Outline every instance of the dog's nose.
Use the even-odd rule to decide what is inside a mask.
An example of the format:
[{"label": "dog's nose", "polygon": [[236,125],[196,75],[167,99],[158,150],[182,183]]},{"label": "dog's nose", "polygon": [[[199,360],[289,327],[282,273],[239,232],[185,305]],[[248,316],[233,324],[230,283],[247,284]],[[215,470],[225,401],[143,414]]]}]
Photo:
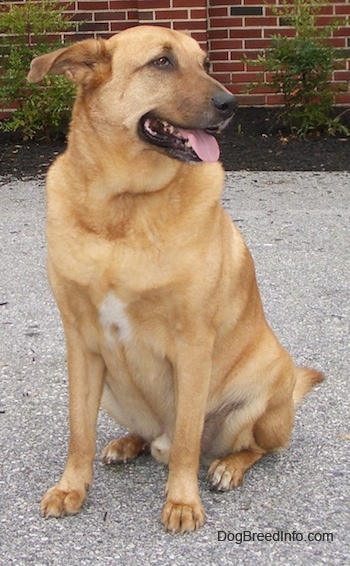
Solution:
[{"label": "dog's nose", "polygon": [[232,94],[228,93],[220,93],[212,97],[212,102],[216,109],[221,115],[224,118],[228,118],[232,116],[236,109],[237,103],[236,98]]}]

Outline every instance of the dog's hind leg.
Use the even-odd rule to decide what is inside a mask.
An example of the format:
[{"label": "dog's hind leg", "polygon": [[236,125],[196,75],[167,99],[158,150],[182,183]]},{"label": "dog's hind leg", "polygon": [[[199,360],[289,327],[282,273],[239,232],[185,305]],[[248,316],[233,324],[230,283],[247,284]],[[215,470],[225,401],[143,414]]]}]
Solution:
[{"label": "dog's hind leg", "polygon": [[[243,430],[241,435],[235,439],[232,453],[213,462],[209,469],[208,476],[213,486],[220,491],[227,491],[242,484],[245,472],[258,461],[262,458],[264,454],[284,448],[287,444],[291,434],[294,420],[295,407],[314,384],[321,382],[324,374],[308,368],[295,368],[296,381],[292,394],[288,388],[283,395],[277,393],[270,401],[265,411],[249,429]],[[243,441],[244,437],[249,438],[248,442]]]},{"label": "dog's hind leg", "polygon": [[105,464],[111,464],[126,463],[144,454],[148,454],[150,451],[149,443],[139,436],[134,434],[130,434],[111,441],[107,444],[102,453],[102,459]]},{"label": "dog's hind leg", "polygon": [[[276,404],[272,402],[260,418],[255,423],[251,428],[250,441],[243,447],[241,442],[235,438],[234,446],[240,443],[242,447],[222,458],[215,460],[211,465],[208,472],[209,479],[214,487],[221,491],[227,491],[242,484],[245,472],[269,452],[281,449],[287,445],[291,433],[294,419],[294,403],[290,395],[289,400]],[[246,436],[248,431],[242,431],[242,436]]]}]

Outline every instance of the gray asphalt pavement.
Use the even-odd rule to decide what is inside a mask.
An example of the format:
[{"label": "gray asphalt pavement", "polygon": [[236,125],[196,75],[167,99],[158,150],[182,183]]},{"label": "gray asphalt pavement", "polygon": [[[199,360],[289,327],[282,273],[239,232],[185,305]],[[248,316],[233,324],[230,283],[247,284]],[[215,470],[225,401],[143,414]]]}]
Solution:
[{"label": "gray asphalt pavement", "polygon": [[[212,565],[350,565],[349,463],[350,443],[349,344],[350,282],[349,230],[350,173],[267,173],[238,172],[228,174],[223,203],[244,234],[254,256],[262,295],[269,321],[283,343],[300,363],[314,366],[326,372],[327,380],[311,392],[298,411],[290,447],[282,453],[266,457],[248,473],[243,486],[228,494],[220,494],[210,490],[203,469],[200,474],[200,488],[207,515],[206,527],[194,534],[175,536],[164,533],[159,520],[167,471],[147,456],[127,466],[105,468],[96,456],[94,485],[81,515],[60,520],[40,518],[38,507],[43,492],[59,478],[65,459],[68,432],[67,411],[67,385],[64,342],[59,317],[45,279],[44,180],[21,182],[0,178],[0,371],[0,565],[111,565],[158,564],[163,566]],[[119,432],[114,423],[101,413],[98,426],[98,451]]]}]

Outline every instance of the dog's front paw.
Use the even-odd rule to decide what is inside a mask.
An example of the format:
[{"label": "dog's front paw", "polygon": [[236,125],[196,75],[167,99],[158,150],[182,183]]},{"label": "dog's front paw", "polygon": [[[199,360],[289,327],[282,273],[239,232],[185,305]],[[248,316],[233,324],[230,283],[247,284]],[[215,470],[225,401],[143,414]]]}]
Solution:
[{"label": "dog's front paw", "polygon": [[198,501],[192,504],[180,503],[174,502],[168,499],[162,511],[162,522],[166,530],[174,533],[172,534],[189,532],[197,530],[202,527],[205,521],[205,513],[199,498]]},{"label": "dog's front paw", "polygon": [[58,518],[67,515],[73,515],[79,512],[86,497],[86,491],[75,490],[65,491],[55,486],[47,491],[42,500],[40,507],[43,518],[52,518],[50,517]]}]

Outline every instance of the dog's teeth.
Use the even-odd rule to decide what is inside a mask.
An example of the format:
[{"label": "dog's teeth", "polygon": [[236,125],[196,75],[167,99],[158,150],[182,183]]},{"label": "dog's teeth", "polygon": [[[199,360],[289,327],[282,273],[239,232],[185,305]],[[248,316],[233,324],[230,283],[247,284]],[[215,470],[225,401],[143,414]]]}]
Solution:
[{"label": "dog's teeth", "polygon": [[186,140],[184,144],[186,146],[184,147],[190,148],[192,147],[190,142],[188,141],[190,140]]},{"label": "dog's teeth", "polygon": [[152,135],[157,135],[157,132],[154,130],[153,129],[151,125],[152,124],[151,120],[147,119],[144,124],[144,126],[145,130],[149,132]]},{"label": "dog's teeth", "polygon": [[171,134],[173,134],[175,129],[172,125],[169,125],[169,126],[167,131]]}]

